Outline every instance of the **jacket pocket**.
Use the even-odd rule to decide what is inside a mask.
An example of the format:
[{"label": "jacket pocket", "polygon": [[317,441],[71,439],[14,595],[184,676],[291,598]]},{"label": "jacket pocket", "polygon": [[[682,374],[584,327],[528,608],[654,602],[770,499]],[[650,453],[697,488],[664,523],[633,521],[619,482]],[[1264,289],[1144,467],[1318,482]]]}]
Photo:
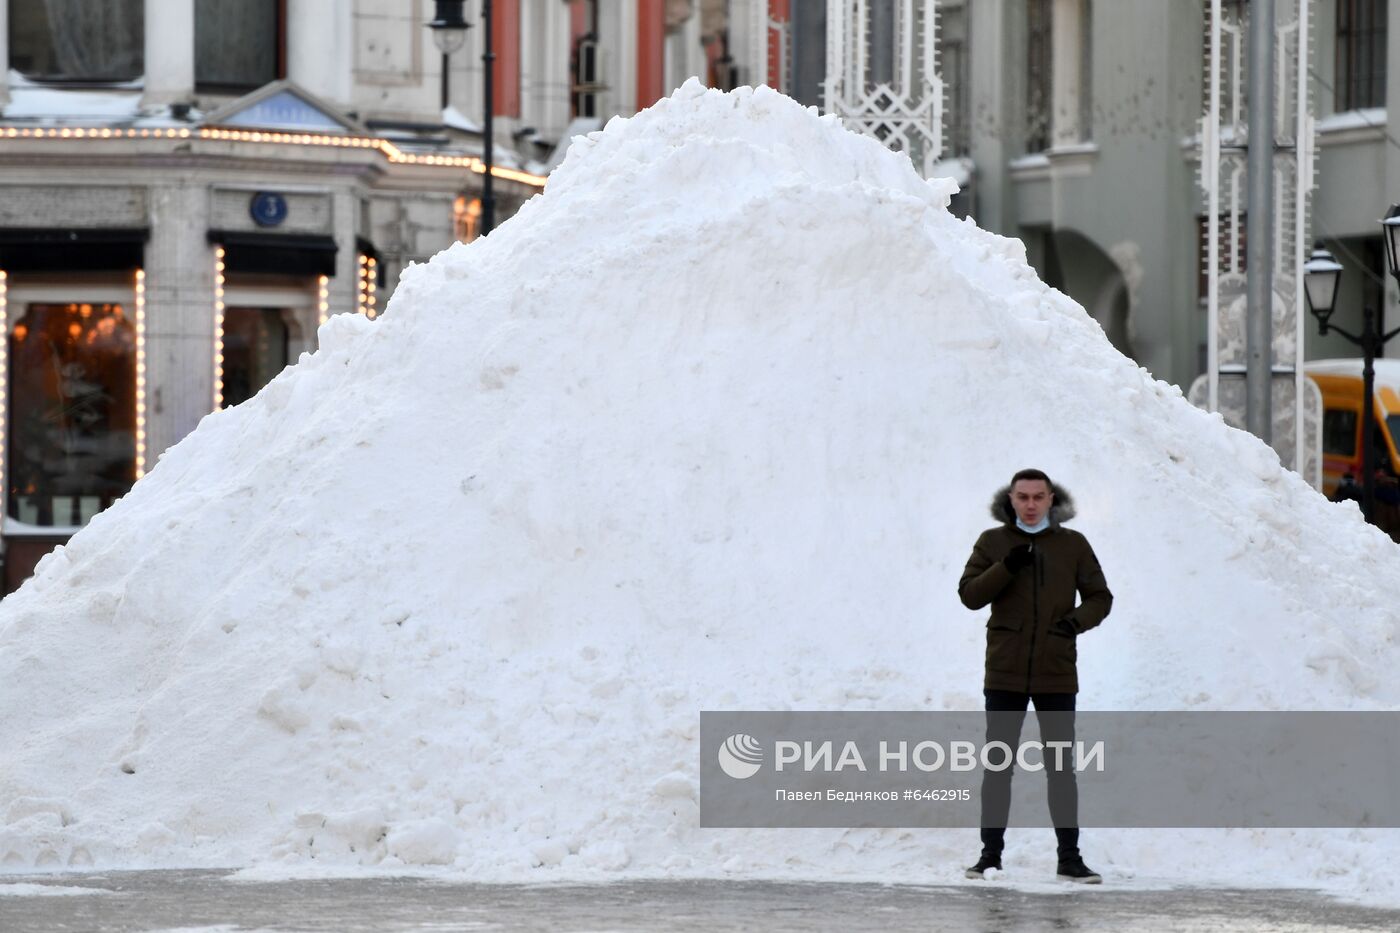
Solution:
[{"label": "jacket pocket", "polygon": [[1021,630],[1023,622],[1016,620],[1004,620],[993,617],[987,624],[987,639],[986,666],[987,670],[1002,672],[1015,672],[1024,667],[1024,657],[1021,650],[1022,646]]},{"label": "jacket pocket", "polygon": [[1051,633],[1044,641],[1044,652],[1041,656],[1044,675],[1051,677],[1072,677],[1076,675],[1077,657],[1076,638]]}]

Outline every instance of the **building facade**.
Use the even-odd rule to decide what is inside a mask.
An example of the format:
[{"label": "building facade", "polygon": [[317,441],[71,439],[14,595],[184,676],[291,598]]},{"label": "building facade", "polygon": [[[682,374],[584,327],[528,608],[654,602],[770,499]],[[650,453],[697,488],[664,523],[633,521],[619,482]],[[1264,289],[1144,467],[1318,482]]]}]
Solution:
[{"label": "building facade", "polygon": [[[1075,298],[1098,320],[1114,345],[1161,378],[1185,388],[1206,368],[1204,202],[1199,179],[1199,136],[1205,93],[1206,0],[939,0],[938,61],[944,88],[944,167],[966,185],[955,206],[986,228],[1024,241],[1030,261],[1047,282]],[[1395,296],[1387,283],[1377,220],[1400,195],[1400,135],[1388,128],[1386,102],[1400,94],[1400,75],[1386,63],[1400,53],[1400,34],[1386,27],[1400,0],[1311,0],[1312,64],[1309,80],[1319,145],[1310,227],[1345,266],[1336,321],[1358,331],[1363,305],[1385,309],[1393,327]],[[767,73],[774,84],[809,105],[825,105],[829,18],[843,3],[731,0],[733,46],[741,51],[740,80]],[[890,68],[891,34],[911,5],[893,0],[864,0],[870,37],[867,68],[872,82]],[[1356,351],[1336,337],[1320,338],[1311,330],[1305,348],[1307,359],[1352,355]],[[777,63],[766,57],[761,29],[785,49]],[[1248,0],[1221,0],[1227,13],[1238,11]]]},{"label": "building facade", "polygon": [[[0,487],[5,493],[0,594],[15,589],[41,556],[113,502],[208,413],[249,398],[302,352],[315,350],[319,323],[335,313],[381,314],[401,270],[480,232],[483,165],[482,29],[475,23],[463,47],[444,56],[426,25],[434,15],[430,0],[44,0],[0,1],[0,150]],[[686,76],[710,71],[698,7],[684,0],[495,0],[494,187],[498,223],[541,189],[570,135],[648,106]]]}]

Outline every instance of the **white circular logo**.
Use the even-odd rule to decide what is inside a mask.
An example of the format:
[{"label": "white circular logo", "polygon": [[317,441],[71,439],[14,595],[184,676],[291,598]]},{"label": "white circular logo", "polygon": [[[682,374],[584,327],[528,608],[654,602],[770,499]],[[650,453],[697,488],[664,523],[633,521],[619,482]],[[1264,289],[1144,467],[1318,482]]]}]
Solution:
[{"label": "white circular logo", "polygon": [[730,778],[743,779],[753,776],[760,768],[763,758],[761,744],[749,734],[733,734],[725,740],[718,752],[718,760],[721,768]]}]

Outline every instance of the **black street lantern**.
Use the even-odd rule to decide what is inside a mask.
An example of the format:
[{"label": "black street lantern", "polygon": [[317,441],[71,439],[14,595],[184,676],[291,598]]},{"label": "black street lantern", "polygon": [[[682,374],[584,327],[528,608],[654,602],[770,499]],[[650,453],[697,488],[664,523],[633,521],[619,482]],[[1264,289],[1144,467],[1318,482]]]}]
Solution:
[{"label": "black street lantern", "polygon": [[[1305,290],[1311,311],[1318,321],[1320,336],[1334,331],[1363,351],[1363,403],[1361,431],[1362,459],[1362,510],[1368,522],[1374,517],[1376,457],[1376,434],[1374,404],[1374,360],[1387,341],[1400,334],[1400,328],[1383,334],[1377,328],[1375,311],[1369,307],[1363,308],[1363,327],[1359,336],[1329,322],[1333,311],[1342,268],[1318,242],[1309,261],[1304,264]],[[1393,205],[1386,218],[1381,221],[1385,238],[1390,272],[1400,283],[1400,268],[1397,264],[1396,242],[1400,232],[1400,211]]]},{"label": "black street lantern", "polygon": [[465,0],[435,0],[435,17],[426,25],[431,29],[434,42],[441,54],[440,97],[440,105],[445,111],[449,104],[449,56],[463,47],[470,24],[465,20],[463,10]]},{"label": "black street lantern", "polygon": [[1334,310],[1336,294],[1341,273],[1343,268],[1320,242],[1315,243],[1310,259],[1304,264],[1304,284],[1309,307],[1320,324],[1320,334],[1325,336],[1328,331],[1328,322]]},{"label": "black street lantern", "polygon": [[1381,222],[1383,226],[1388,267],[1391,274],[1400,282],[1400,204],[1395,204],[1390,207],[1386,216]]},{"label": "black street lantern", "polygon": [[464,19],[464,8],[465,0],[435,0],[435,18],[426,25],[431,29],[435,45],[444,56],[449,55],[461,49],[465,42],[467,31],[471,25]]}]

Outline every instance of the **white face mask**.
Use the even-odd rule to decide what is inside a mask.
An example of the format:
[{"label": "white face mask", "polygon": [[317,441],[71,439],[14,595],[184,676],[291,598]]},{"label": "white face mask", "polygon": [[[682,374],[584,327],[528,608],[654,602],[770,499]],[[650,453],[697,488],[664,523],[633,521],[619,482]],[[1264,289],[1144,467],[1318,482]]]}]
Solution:
[{"label": "white face mask", "polygon": [[1050,521],[1048,513],[1034,526],[1027,526],[1017,517],[1016,524],[1019,529],[1028,533],[1035,534],[1045,530],[1049,527]]}]

